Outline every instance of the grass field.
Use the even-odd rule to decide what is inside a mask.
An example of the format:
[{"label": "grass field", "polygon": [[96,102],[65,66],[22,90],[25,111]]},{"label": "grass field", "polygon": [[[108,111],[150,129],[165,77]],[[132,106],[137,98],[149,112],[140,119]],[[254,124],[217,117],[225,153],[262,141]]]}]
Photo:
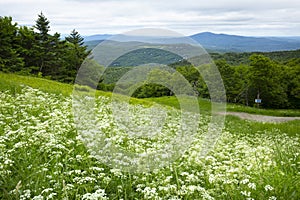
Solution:
[{"label": "grass field", "polygon": [[[197,134],[188,150],[184,152],[182,156],[169,165],[151,172],[135,173],[125,172],[113,167],[109,167],[104,164],[92,153],[88,150],[80,138],[72,114],[72,101],[71,94],[74,86],[43,79],[0,73],[0,199],[130,199],[273,199],[300,199],[300,121],[294,121],[277,124],[252,122],[243,120],[230,116],[226,117],[225,127],[213,150],[205,157],[200,156],[203,139],[209,119],[210,102],[205,100],[200,100],[200,108],[205,111],[200,119]],[[135,152],[140,152],[146,149],[152,150],[168,142],[168,137],[173,137],[176,133],[177,115],[178,111],[174,109],[168,109],[171,116],[164,130],[166,140],[159,135],[153,140],[143,138],[132,142],[126,130],[116,129],[115,124],[111,122],[111,113],[109,105],[111,94],[97,91],[96,99],[99,121],[95,126],[101,126],[102,133],[107,136],[110,142],[122,148]],[[141,115],[147,107],[156,102],[177,108],[177,104],[172,96],[162,98],[142,100],[132,99],[132,107],[135,112],[132,117],[137,124],[148,122]],[[283,116],[283,111],[262,111],[254,110],[253,113],[268,112]],[[292,115],[298,115],[299,111],[285,110]],[[232,104],[228,108],[236,109]]]},{"label": "grass field", "polygon": [[[227,107],[227,111],[240,112],[263,115],[276,116],[284,116],[295,117],[300,116],[300,110],[294,109],[276,109],[278,110],[270,109],[260,109],[252,107],[249,107],[241,105],[228,103],[226,106]],[[176,98],[177,97],[171,96],[164,96],[166,97],[150,98],[145,99],[147,100],[165,105],[171,106],[176,108],[180,108],[180,106]],[[199,98],[199,106],[201,111],[206,112],[210,112],[211,108],[211,104],[209,100]]]}]

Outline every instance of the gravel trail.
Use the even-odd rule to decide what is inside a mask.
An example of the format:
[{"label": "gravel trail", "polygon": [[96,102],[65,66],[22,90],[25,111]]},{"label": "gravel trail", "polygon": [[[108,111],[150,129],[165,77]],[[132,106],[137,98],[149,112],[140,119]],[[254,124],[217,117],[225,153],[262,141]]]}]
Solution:
[{"label": "gravel trail", "polygon": [[229,115],[236,116],[242,119],[250,120],[254,121],[263,122],[278,123],[290,121],[295,120],[300,120],[300,117],[283,117],[273,116],[259,115],[246,113],[240,112],[222,112],[221,115]]}]

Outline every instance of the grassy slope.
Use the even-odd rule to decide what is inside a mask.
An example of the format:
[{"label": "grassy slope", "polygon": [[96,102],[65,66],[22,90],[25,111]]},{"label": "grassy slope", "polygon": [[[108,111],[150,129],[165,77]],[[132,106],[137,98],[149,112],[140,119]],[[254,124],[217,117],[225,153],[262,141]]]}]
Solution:
[{"label": "grassy slope", "polygon": [[[27,85],[34,88],[37,88],[45,92],[60,94],[67,96],[71,94],[73,90],[73,85],[61,83],[54,81],[49,80],[40,78],[10,74],[0,73],[0,91],[9,90],[14,93],[20,90],[20,85]],[[260,109],[232,104],[227,104],[227,111],[244,112],[256,114],[275,116],[300,116],[300,110],[282,110]],[[150,105],[154,102],[165,105],[177,108],[180,108],[179,104],[175,96],[170,97],[151,98],[143,99],[139,99],[131,98],[131,103],[140,103],[144,105]],[[205,99],[199,99],[200,112],[210,112],[211,106],[209,101]],[[96,95],[107,96],[111,96],[111,92],[96,91]]]},{"label": "grassy slope", "polygon": [[[247,132],[247,134],[250,134],[258,132],[268,132],[266,131],[274,132],[276,129],[291,136],[299,135],[299,120],[289,121],[291,122],[277,123],[263,123],[250,121],[246,121],[234,116],[226,116],[226,120],[225,125],[232,133],[238,134],[243,132]],[[260,109],[231,104],[227,104],[227,111],[245,112],[249,113],[266,115],[277,116],[300,116],[300,110],[272,110]],[[156,102],[157,103],[170,106],[177,108],[180,108],[178,101],[175,97],[162,97],[158,98],[148,98],[147,100]],[[199,99],[199,105],[201,113],[206,113],[210,111],[211,107],[210,102],[205,99]]]},{"label": "grassy slope", "polygon": [[[32,77],[28,76],[24,76],[13,74],[8,74],[0,72],[0,91],[6,91],[8,90],[12,92],[12,93],[16,93],[20,90],[22,85],[26,85],[40,90],[49,93],[60,94],[64,96],[68,96],[72,94],[73,90],[73,85],[54,81],[42,78]],[[131,103],[136,104],[140,103],[144,105],[149,105],[153,104],[149,101],[138,99],[131,98],[130,101]],[[97,90],[95,95],[98,96],[107,96],[109,97],[113,94],[110,92],[106,92]],[[122,98],[121,95],[120,98]]]},{"label": "grassy slope", "polygon": [[0,73],[0,90],[2,91],[9,90],[13,93],[20,91],[21,85],[25,85],[29,86],[33,88],[37,88],[45,92],[57,94],[61,94],[65,96],[67,96],[71,94],[73,89],[73,86],[69,84],[65,84],[45,79],[33,77],[25,76],[21,76],[13,74],[10,74]]},{"label": "grassy slope", "polygon": [[[94,166],[91,160],[86,159],[86,151],[84,146],[80,146],[75,143],[70,143],[72,147],[67,146],[66,150],[63,154],[58,154],[53,151],[56,159],[58,155],[62,155],[60,159],[49,162],[49,151],[41,155],[37,148],[30,148],[23,146],[27,150],[22,151],[22,147],[18,149],[21,151],[15,152],[16,162],[14,163],[16,174],[11,175],[10,179],[4,178],[10,185],[5,182],[5,188],[8,187],[7,192],[16,187],[17,183],[21,180],[24,188],[28,182],[35,181],[35,188],[31,189],[37,189],[45,184],[46,188],[52,186],[45,181],[45,174],[51,175],[55,179],[62,184],[72,182],[74,175],[70,175],[66,178],[66,174],[55,174],[50,170],[47,172],[40,172],[40,164],[35,164],[34,170],[25,166],[31,166],[33,162],[39,162],[44,163],[44,160],[48,161],[47,166],[50,169],[54,169],[56,162],[64,163],[65,159],[69,161],[69,158],[76,157],[80,155],[86,160],[69,162],[65,165],[69,166],[62,170],[68,172],[69,169],[74,169],[78,171],[84,170],[84,172],[91,171],[90,167]],[[238,158],[246,158],[241,154],[248,152],[238,148],[243,147],[239,142],[250,144],[244,147],[250,147],[259,152],[263,144],[259,143],[259,147],[255,142],[252,147],[252,134],[261,134],[263,139],[265,136],[272,139],[265,139],[272,141],[273,136],[286,134],[293,137],[299,137],[299,121],[295,121],[277,124],[262,123],[245,121],[233,116],[227,116],[225,126],[225,130],[230,132],[229,136],[235,137],[227,140],[233,142],[228,148],[234,148],[225,150],[223,155],[221,151],[215,153],[222,156],[216,158],[221,160],[213,167],[217,167],[216,174],[223,174],[222,170],[224,170],[222,162],[225,154],[230,156],[225,157],[224,163],[230,161],[234,165],[229,167],[236,167],[237,160],[230,160],[236,153]],[[251,181],[257,183],[257,192],[254,190],[252,191],[253,195],[257,195],[258,199],[267,199],[260,197],[260,193],[265,192],[264,185],[269,184],[275,187],[275,191],[279,199],[299,199],[298,174],[298,168],[291,166],[291,163],[300,163],[293,157],[294,151],[298,152],[297,148],[286,149],[278,143],[278,150],[274,152],[274,158],[278,164],[275,168],[266,169],[262,166],[260,170],[250,172],[255,174],[251,176]],[[30,86],[34,88],[38,88],[43,91],[51,93],[60,94],[67,96],[72,94],[73,86],[39,78],[27,77],[0,73],[0,91],[9,90],[13,93],[19,91],[21,84]],[[121,179],[110,174],[105,168],[105,173],[112,179],[105,189],[106,192],[115,199],[123,197],[124,195],[134,193],[135,185],[131,183],[131,178]],[[222,187],[221,191],[227,192],[232,199],[242,199],[239,191],[243,188],[249,190],[246,185],[238,186],[231,184],[210,183],[208,179],[204,179],[204,188],[208,188]],[[145,100],[132,99],[134,103],[140,103],[145,104],[153,101],[171,106],[178,107],[178,103],[175,97],[164,97]],[[94,184],[85,184],[83,189],[80,185],[77,193],[83,194],[89,191],[93,191]],[[210,107],[209,101],[205,100],[200,100],[200,105],[202,110],[209,111]],[[212,168],[211,160],[208,160],[206,164],[207,168],[204,168],[204,172]],[[101,95],[110,96],[112,93],[97,91],[97,95]],[[119,185],[123,185],[124,189],[118,194],[115,189]],[[154,177],[145,176],[149,182],[158,179],[154,173]],[[191,170],[201,170],[203,169],[191,166]],[[190,169],[184,167],[181,169],[177,169],[185,172]],[[27,175],[33,171],[39,172],[31,176]],[[137,181],[142,181],[142,176],[137,176]],[[173,175],[166,170],[165,175]],[[191,196],[184,199],[196,199]],[[67,150],[74,148],[74,153]],[[74,199],[74,196],[70,196],[69,199]],[[2,191],[0,187],[0,200]],[[223,150],[222,143],[219,147]],[[55,140],[58,142],[64,142],[60,140]],[[104,184],[102,180],[98,182]],[[140,200],[143,196],[138,196]],[[282,144],[286,145],[285,140]],[[51,162],[53,165],[48,166]],[[253,149],[249,149],[250,153]],[[104,188],[103,184],[100,188]],[[13,142],[12,146],[16,145]],[[175,169],[176,178],[177,173]]]},{"label": "grassy slope", "polygon": [[[229,104],[229,103],[226,105],[227,111],[239,112],[243,112],[247,113],[264,115],[275,116],[300,116],[300,110],[290,109],[282,109],[278,110],[272,109],[259,109],[252,107],[248,107],[240,105],[234,104]],[[170,97],[149,98],[145,99],[147,100],[174,107],[178,108],[180,107],[176,97],[172,96]],[[199,98],[199,104],[200,110],[205,112],[209,112],[211,108],[210,102],[207,99],[203,99]]]}]

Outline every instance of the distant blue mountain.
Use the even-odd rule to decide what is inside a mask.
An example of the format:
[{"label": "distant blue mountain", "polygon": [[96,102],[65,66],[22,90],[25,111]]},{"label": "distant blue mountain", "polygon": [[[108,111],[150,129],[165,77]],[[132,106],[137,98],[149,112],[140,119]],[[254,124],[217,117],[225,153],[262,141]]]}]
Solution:
[{"label": "distant blue mountain", "polygon": [[84,39],[85,42],[94,41],[101,40],[105,40],[113,36],[114,35],[108,34],[96,34],[98,35],[85,36]]},{"label": "distant blue mountain", "polygon": [[203,32],[205,33],[200,33],[190,36],[192,38],[202,45],[204,48],[212,50],[230,52],[265,52],[278,51],[293,50],[300,49],[300,42],[299,37],[249,37],[233,35],[221,34],[216,34],[209,32]]},{"label": "distant blue mountain", "polygon": [[[203,46],[206,50],[210,51],[223,52],[262,52],[283,51],[300,49],[300,37],[248,37],[235,35],[221,34],[217,34],[209,32],[205,32],[196,34],[189,36]],[[84,37],[86,45],[88,45],[91,50],[93,48],[102,41],[108,39],[114,35],[108,34],[100,34]],[[176,40],[174,37],[174,40],[170,39],[165,40],[166,43]]]}]

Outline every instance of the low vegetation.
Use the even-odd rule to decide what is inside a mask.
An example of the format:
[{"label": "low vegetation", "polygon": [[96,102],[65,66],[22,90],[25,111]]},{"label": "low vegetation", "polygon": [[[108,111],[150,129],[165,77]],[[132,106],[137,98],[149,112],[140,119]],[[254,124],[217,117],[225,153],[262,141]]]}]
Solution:
[{"label": "low vegetation", "polygon": [[[205,157],[200,156],[204,133],[206,132],[209,121],[209,116],[206,112],[201,115],[198,132],[191,145],[185,153],[173,163],[153,172],[133,173],[125,172],[113,167],[108,167],[97,159],[95,155],[91,154],[79,137],[71,111],[72,101],[70,94],[72,86],[42,79],[5,74],[0,74],[1,81],[0,88],[0,114],[1,118],[0,125],[0,198],[5,199],[299,199],[300,189],[300,152],[299,121],[295,121],[279,124],[260,123],[241,120],[235,117],[228,116],[225,124],[225,128],[213,150]],[[138,152],[142,149],[155,147],[156,142],[143,137],[135,144],[130,142],[129,134],[118,130],[112,135],[110,129],[115,128],[113,123],[100,123],[107,128],[101,129],[111,142],[128,150]],[[96,101],[100,119],[106,120],[112,118],[109,105],[110,99],[108,93],[98,93]],[[136,113],[132,117],[136,123],[145,122],[138,113],[144,112],[143,103],[132,105]],[[170,136],[174,133],[171,126],[166,129],[165,134]],[[172,119],[167,125],[176,124],[176,118]],[[176,110],[169,109],[176,114]]]}]

